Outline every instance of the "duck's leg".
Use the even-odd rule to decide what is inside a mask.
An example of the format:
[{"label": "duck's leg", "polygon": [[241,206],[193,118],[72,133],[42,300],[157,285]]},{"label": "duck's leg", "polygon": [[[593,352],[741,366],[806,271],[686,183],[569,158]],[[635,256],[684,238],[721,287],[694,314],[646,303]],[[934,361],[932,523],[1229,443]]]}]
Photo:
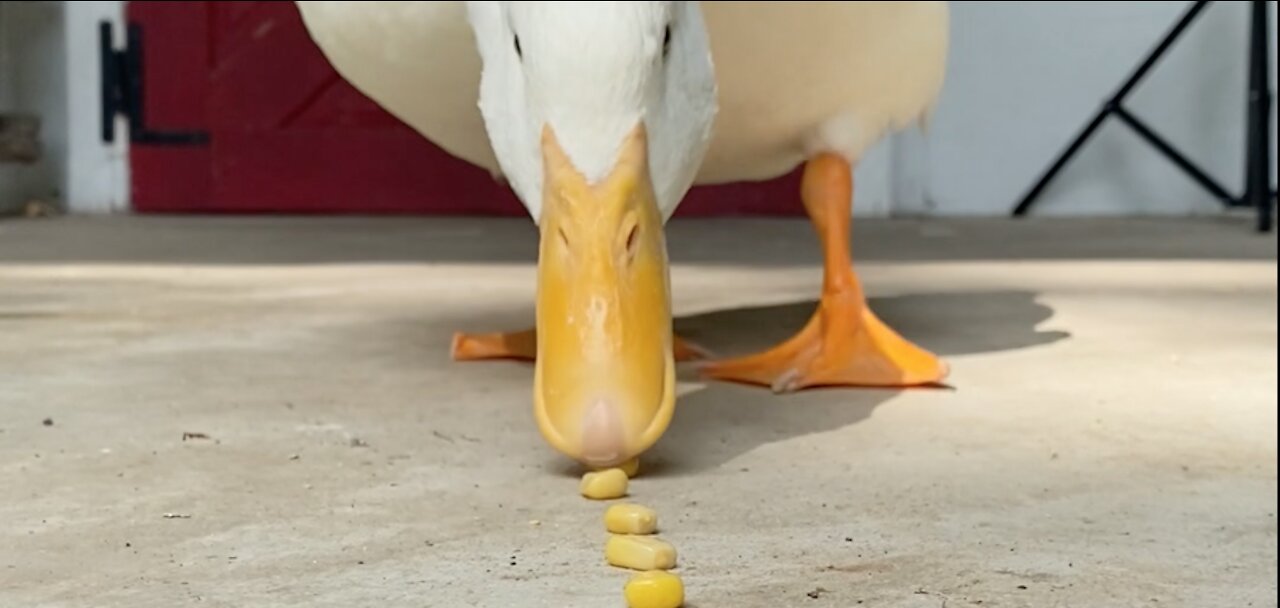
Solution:
[{"label": "duck's leg", "polygon": [[[512,359],[532,362],[536,359],[537,345],[536,333],[533,328],[519,332],[503,333],[469,334],[460,332],[454,334],[451,349],[451,355],[455,361],[472,361],[494,359]],[[710,353],[696,344],[676,336],[673,342],[675,359],[682,362],[706,359]]]},{"label": "duck's leg", "polygon": [[849,163],[840,156],[825,154],[812,158],[806,165],[800,194],[822,244],[824,255],[824,280],[819,308],[800,332],[778,346],[759,354],[706,364],[702,369],[704,375],[717,379],[769,386],[776,392],[789,392],[813,386],[863,386],[900,387],[938,383],[947,375],[947,366],[934,355],[907,341],[878,319],[868,307],[859,281],[852,267],[849,246],[851,215],[852,171]]}]

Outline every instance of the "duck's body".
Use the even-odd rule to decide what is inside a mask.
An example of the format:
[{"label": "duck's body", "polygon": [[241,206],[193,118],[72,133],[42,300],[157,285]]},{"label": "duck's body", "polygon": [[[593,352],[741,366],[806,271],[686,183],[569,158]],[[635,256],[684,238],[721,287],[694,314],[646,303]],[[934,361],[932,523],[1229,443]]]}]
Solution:
[{"label": "duck's body", "polygon": [[[908,126],[927,117],[943,84],[948,42],[948,12],[946,2],[732,2],[702,2],[715,65],[719,107],[712,142],[695,180],[699,184],[767,180],[790,172],[817,151],[836,151],[855,163],[890,130]],[[314,39],[343,78],[447,152],[499,175],[503,172],[487,136],[478,102],[482,65],[464,2],[334,1],[299,1],[303,17]]]},{"label": "duck's body", "polygon": [[948,12],[945,2],[704,2],[717,72],[720,106],[713,142],[699,174],[699,183],[766,180],[789,172],[819,152],[837,152],[855,163],[891,130],[908,126],[928,117],[942,87],[947,52]]},{"label": "duck's body", "polygon": [[825,273],[819,310],[795,337],[764,353],[703,366],[709,377],[770,386],[779,393],[814,386],[908,386],[938,382],[948,373],[941,361],[898,336],[871,313],[851,264],[848,245],[853,166],[888,132],[926,120],[943,83],[949,16],[944,2],[616,2],[303,2],[298,2],[310,33],[340,73],[357,88],[445,150],[507,179],[541,229],[537,329],[515,334],[458,335],[452,350],[458,360],[513,357],[535,360],[535,411],[540,431],[557,449],[591,466],[612,466],[644,452],[667,429],[674,401],[674,358],[694,358],[703,352],[673,337],[663,227],[691,185],[769,179],[806,165],[801,198],[823,245]]}]

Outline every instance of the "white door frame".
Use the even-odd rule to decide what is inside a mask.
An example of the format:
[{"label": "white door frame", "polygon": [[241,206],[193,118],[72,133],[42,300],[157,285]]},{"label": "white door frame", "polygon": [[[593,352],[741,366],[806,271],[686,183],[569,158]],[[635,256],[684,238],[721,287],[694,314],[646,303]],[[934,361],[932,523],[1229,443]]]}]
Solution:
[{"label": "white door frame", "polygon": [[104,21],[111,23],[115,30],[113,37],[118,46],[124,39],[124,1],[119,0],[62,1],[66,60],[65,69],[67,88],[67,136],[62,191],[68,212],[82,214],[122,213],[130,211],[130,185],[127,122],[117,118],[117,140],[109,145],[102,140],[101,61],[99,46],[99,24]]}]

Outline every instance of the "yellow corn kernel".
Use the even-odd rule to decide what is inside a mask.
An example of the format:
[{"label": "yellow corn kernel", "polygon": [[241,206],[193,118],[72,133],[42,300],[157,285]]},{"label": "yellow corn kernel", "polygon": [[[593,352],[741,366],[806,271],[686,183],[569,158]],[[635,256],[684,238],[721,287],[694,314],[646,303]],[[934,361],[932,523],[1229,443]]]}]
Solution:
[{"label": "yellow corn kernel", "polygon": [[649,571],[634,575],[626,584],[624,588],[624,596],[629,608],[680,608],[684,601],[684,588],[681,579],[676,575],[667,572],[657,571]]},{"label": "yellow corn kernel", "polygon": [[609,532],[617,534],[647,535],[655,533],[657,527],[657,513],[652,509],[638,504],[618,504],[607,509],[604,518],[606,528]]},{"label": "yellow corn kernel", "polygon": [[668,543],[657,538],[646,536],[612,535],[606,545],[605,553],[607,562],[611,565],[618,567],[641,571],[668,570],[675,567],[677,555],[674,547]]},{"label": "yellow corn kernel", "polygon": [[629,478],[634,479],[639,472],[640,466],[640,461],[638,457],[632,459],[621,465],[619,467],[627,476]]},{"label": "yellow corn kernel", "polygon": [[596,472],[588,472],[583,476],[580,486],[580,492],[585,497],[596,500],[610,500],[626,496],[628,487],[628,476],[620,469],[615,468]]}]

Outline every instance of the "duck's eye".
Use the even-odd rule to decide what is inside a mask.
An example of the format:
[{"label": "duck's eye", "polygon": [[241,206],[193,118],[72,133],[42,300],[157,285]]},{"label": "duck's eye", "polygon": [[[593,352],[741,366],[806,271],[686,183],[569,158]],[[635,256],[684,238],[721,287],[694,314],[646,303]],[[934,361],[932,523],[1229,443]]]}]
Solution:
[{"label": "duck's eye", "polygon": [[672,35],[671,26],[669,25],[665,28],[663,44],[663,49],[662,53],[664,58],[668,56],[670,48],[671,39]]},{"label": "duck's eye", "polygon": [[520,42],[518,35],[513,35],[514,47],[516,53],[519,59],[523,58],[522,50]]}]

